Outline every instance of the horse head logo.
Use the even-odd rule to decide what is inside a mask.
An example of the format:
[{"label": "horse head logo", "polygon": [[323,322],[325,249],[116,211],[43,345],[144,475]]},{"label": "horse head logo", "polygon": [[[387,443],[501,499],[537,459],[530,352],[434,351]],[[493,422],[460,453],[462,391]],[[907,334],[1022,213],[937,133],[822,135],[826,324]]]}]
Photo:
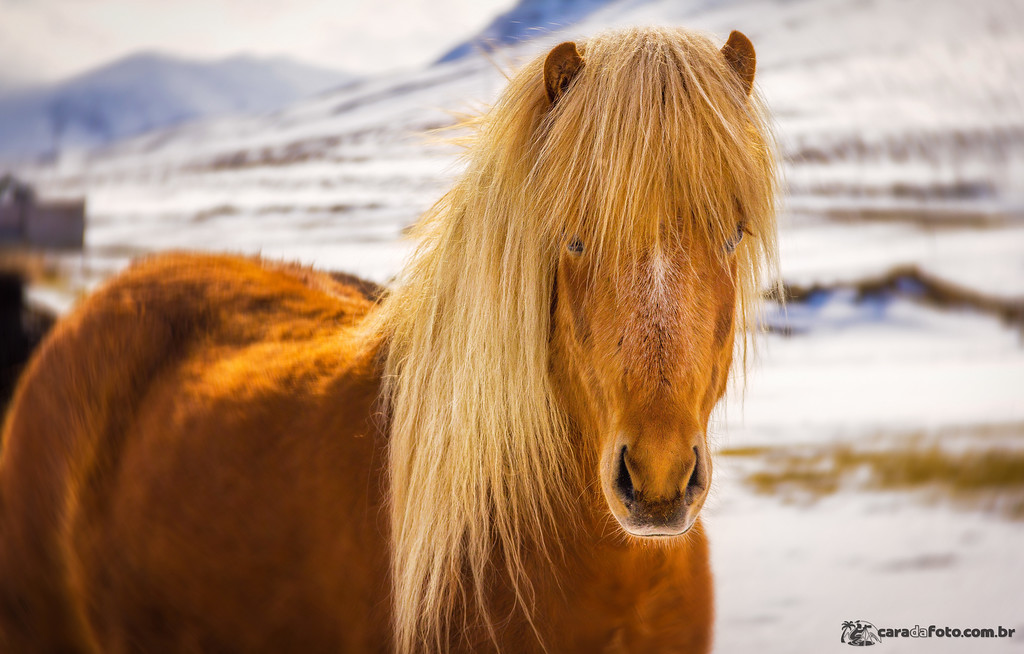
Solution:
[{"label": "horse head logo", "polygon": [[852,646],[870,646],[882,642],[877,629],[872,623],[865,621],[859,620],[857,621],[844,621],[842,624],[843,633],[840,641]]}]

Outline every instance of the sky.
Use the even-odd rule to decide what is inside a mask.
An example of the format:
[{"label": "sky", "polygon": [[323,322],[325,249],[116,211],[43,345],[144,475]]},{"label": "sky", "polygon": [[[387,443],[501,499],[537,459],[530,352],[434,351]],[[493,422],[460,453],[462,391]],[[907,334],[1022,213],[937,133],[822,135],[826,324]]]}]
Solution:
[{"label": "sky", "polygon": [[495,15],[513,5],[516,0],[297,0],[290,2],[263,0],[0,0],[0,84],[44,83],[61,79],[137,51],[155,51],[198,59],[212,59],[244,53],[263,56],[283,55],[305,62],[355,73],[373,73],[425,64],[485,26]]}]

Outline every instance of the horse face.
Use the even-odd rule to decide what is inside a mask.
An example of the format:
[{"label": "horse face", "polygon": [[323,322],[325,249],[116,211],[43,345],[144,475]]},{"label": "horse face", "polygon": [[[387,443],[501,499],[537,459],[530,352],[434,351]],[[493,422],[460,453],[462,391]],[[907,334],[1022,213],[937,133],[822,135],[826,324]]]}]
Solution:
[{"label": "horse face", "polygon": [[711,411],[725,390],[733,353],[736,259],[719,246],[682,237],[660,254],[644,254],[612,271],[597,271],[585,243],[570,238],[560,256],[553,309],[553,369],[567,391],[567,410],[583,436],[596,438],[597,463],[603,494],[614,517],[628,533],[638,536],[674,536],[686,532],[694,523],[710,487],[712,468],[705,434]]}]

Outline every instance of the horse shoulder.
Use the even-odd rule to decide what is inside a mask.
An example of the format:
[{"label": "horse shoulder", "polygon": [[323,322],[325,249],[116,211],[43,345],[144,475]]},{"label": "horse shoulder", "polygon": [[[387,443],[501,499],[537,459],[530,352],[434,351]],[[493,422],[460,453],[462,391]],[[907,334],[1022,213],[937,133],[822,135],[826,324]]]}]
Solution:
[{"label": "horse shoulder", "polygon": [[[89,649],[104,640],[105,618],[138,602],[139,585],[130,577],[191,566],[204,546],[224,545],[216,525],[221,516],[201,511],[203,498],[186,492],[193,477],[214,481],[201,487],[221,501],[254,490],[244,484],[245,442],[217,433],[218,428],[248,426],[264,437],[299,444],[266,448],[258,462],[269,465],[267,456],[291,452],[278,463],[299,476],[308,471],[314,484],[292,483],[312,494],[313,510],[325,513],[338,498],[367,514],[355,491],[332,485],[327,473],[332,462],[360,460],[368,469],[377,450],[370,417],[378,383],[373,357],[349,344],[338,332],[358,321],[373,306],[364,291],[305,270],[231,257],[169,255],[133,267],[92,296],[55,328],[28,368],[6,419],[0,470],[0,622],[0,645],[11,651],[49,646],[55,649]],[[187,500],[193,526],[215,537],[183,544],[184,558],[172,552],[151,556],[161,543],[145,534],[162,533],[171,544],[185,532],[158,522],[167,510],[151,518],[130,509],[165,509],[177,499]],[[328,529],[305,553],[307,566],[361,546],[336,542],[339,532]],[[302,503],[278,480],[271,518],[302,514]],[[243,534],[266,536],[269,525],[260,526],[259,507],[244,507],[256,512]],[[277,407],[277,414],[260,426],[251,416],[265,417],[259,399]],[[229,406],[231,390],[261,388]],[[242,460],[225,460],[216,447],[235,447]],[[175,468],[152,467],[164,457],[182,464]],[[234,425],[213,409],[233,409]],[[132,570],[131,565],[163,565],[164,570]],[[121,583],[122,596],[98,593]],[[216,593],[193,587],[208,602]],[[272,504],[267,493],[253,495]],[[173,472],[165,480],[152,475]],[[188,591],[177,598],[189,602]]]}]

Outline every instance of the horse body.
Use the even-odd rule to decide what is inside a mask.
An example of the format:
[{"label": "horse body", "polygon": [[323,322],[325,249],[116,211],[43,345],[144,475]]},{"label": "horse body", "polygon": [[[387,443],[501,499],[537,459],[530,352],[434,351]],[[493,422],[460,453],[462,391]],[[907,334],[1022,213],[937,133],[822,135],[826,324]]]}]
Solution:
[{"label": "horse body", "polygon": [[[305,272],[268,269],[243,260],[171,256],[138,266],[94,296],[59,329],[27,373],[6,431],[3,463],[0,568],[3,602],[1,635],[11,639],[9,651],[33,651],[50,637],[54,645],[75,643],[75,651],[276,649],[330,642],[369,652],[386,640],[387,615],[379,583],[388,570],[379,480],[381,438],[370,420],[379,385],[369,353],[355,351],[337,336],[372,305],[357,291]],[[343,606],[365,606],[365,618],[346,626],[339,617]]]},{"label": "horse body", "polygon": [[707,545],[698,516],[711,485],[708,421],[726,386],[738,328],[745,327],[775,253],[774,174],[769,135],[752,91],[755,58],[749,40],[735,32],[721,52],[708,39],[679,29],[631,30],[559,47],[525,67],[478,127],[465,174],[416,226],[419,248],[385,296],[361,280],[330,277],[300,268],[229,256],[165,255],[137,264],[93,295],[55,328],[24,374],[6,420],[0,457],[0,651],[309,651],[705,652],[710,650],[713,597]]},{"label": "horse body", "polygon": [[[381,373],[375,348],[356,349],[342,335],[374,306],[358,289],[309,272],[225,257],[171,255],[141,263],[93,296],[63,324],[29,370],[7,428],[0,488],[3,512],[0,516],[0,641],[3,651],[391,651],[387,518],[382,473],[387,420],[375,413]],[[611,643],[654,646],[682,630],[689,640],[708,638],[707,623],[651,626],[698,598],[706,613],[709,582],[703,538],[687,543],[685,556],[626,547],[595,532],[609,526],[595,523],[566,547],[564,571],[538,585],[537,609],[560,627],[548,635],[556,651],[597,651]],[[495,647],[482,632],[453,639],[453,650],[480,651]],[[502,644],[520,652],[527,625],[508,625]],[[512,606],[514,598],[497,594],[495,604]],[[631,628],[640,616],[651,633]]]}]

